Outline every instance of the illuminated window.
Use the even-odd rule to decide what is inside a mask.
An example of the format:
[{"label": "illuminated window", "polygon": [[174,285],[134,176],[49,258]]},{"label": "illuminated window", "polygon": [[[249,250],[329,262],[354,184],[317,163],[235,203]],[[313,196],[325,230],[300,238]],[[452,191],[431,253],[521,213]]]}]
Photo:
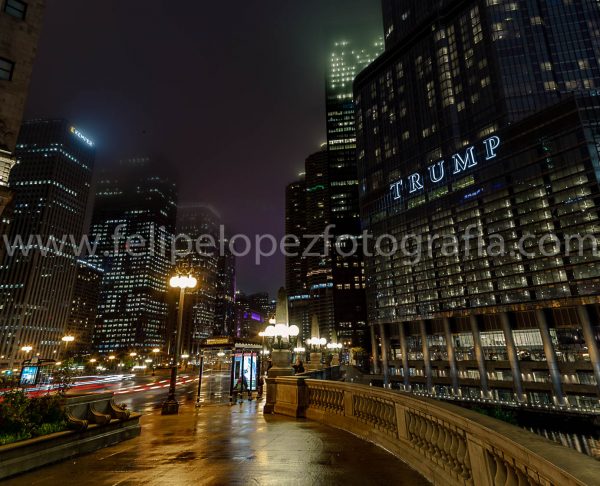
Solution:
[{"label": "illuminated window", "polygon": [[27,7],[27,3],[20,0],[7,0],[4,7],[4,11],[8,14],[18,19],[24,20],[26,15]]},{"label": "illuminated window", "polygon": [[0,59],[0,80],[5,80],[10,81],[12,78],[14,67],[14,63],[8,60],[1,58]]}]

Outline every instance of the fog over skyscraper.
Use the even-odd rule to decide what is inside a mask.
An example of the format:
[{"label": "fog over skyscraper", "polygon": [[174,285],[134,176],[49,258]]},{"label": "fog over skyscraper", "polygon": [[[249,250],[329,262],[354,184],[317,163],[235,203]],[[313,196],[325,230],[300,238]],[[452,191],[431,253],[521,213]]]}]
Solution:
[{"label": "fog over skyscraper", "polygon": [[92,262],[103,270],[103,274],[94,340],[94,347],[101,352],[136,350],[147,350],[165,345],[168,315],[167,303],[168,281],[174,267],[171,252],[171,243],[175,230],[177,206],[177,195],[175,183],[165,174],[164,165],[145,156],[122,160],[117,167],[105,170],[99,177],[91,230],[92,238],[98,241],[96,257]]}]

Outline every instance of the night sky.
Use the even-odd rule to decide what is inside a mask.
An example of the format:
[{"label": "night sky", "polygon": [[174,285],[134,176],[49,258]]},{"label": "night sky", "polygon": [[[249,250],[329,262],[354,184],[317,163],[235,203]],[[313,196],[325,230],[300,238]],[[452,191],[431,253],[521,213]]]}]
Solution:
[{"label": "night sky", "polygon": [[[284,232],[284,188],[303,168],[303,160],[325,140],[324,84],[326,60],[333,40],[346,37],[369,43],[381,34],[380,0],[262,0],[258,1],[154,0],[48,0],[46,18],[25,117],[66,117],[97,144],[97,167],[131,155],[159,155],[168,159],[179,182],[180,202],[204,202],[214,205],[231,231],[250,235],[270,233],[279,238]],[[247,292],[266,290],[273,294],[284,282],[284,257],[276,256],[256,268],[252,257],[238,262],[238,288]]]}]

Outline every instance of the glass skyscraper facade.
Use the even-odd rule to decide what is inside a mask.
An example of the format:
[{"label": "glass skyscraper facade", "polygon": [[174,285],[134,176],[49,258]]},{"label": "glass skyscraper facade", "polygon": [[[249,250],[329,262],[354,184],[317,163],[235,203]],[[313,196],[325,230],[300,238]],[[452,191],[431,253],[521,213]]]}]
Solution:
[{"label": "glass skyscraper facade", "polygon": [[[77,256],[86,248],[81,245],[96,149],[92,141],[66,120],[32,120],[22,125],[15,153],[17,163],[10,173],[9,186],[14,193],[13,208],[6,236],[11,251],[6,250],[0,271],[0,365],[12,366],[16,362],[38,354],[43,358],[53,358],[59,353],[62,338],[67,330],[76,275]],[[23,346],[33,348],[30,353],[22,351]]]},{"label": "glass skyscraper facade", "polygon": [[[355,90],[360,197],[362,226],[379,239],[382,252],[366,258],[368,316],[380,333],[384,370],[407,389],[436,395],[588,408],[600,406],[600,315],[600,262],[594,250],[598,233],[599,158],[598,129],[600,103],[596,89],[600,84],[598,23],[600,12],[597,2],[461,1],[423,2],[384,1],[386,52],[356,79]],[[586,237],[575,242],[570,236]]]},{"label": "glass skyscraper facade", "polygon": [[101,353],[131,351],[148,351],[156,347],[161,348],[166,344],[168,313],[168,280],[174,268],[171,252],[171,245],[176,223],[177,195],[175,183],[166,176],[164,164],[144,157],[122,160],[116,168],[106,170],[99,175],[91,231],[92,237],[97,243],[96,257],[91,262],[103,270],[94,340],[94,348]]},{"label": "glass skyscraper facade", "polygon": [[342,252],[336,252],[329,241],[321,240],[306,258],[288,257],[286,278],[291,321],[300,328],[305,340],[318,331],[320,337],[357,346],[366,344],[366,312],[362,253],[345,256],[340,255],[352,244],[349,240],[358,238],[361,232],[359,215],[355,123],[352,84],[357,74],[382,52],[383,42],[379,41],[365,49],[356,48],[348,41],[336,42],[329,58],[326,83],[326,116],[327,142],[323,148],[306,159],[304,181],[291,184],[287,189],[286,222],[288,233],[297,235],[301,242],[300,253],[307,247],[306,235],[330,235],[341,242]]},{"label": "glass skyscraper facade", "polygon": [[[308,259],[304,252],[306,248],[305,240],[300,239],[300,245],[297,256],[286,256],[286,290],[288,294],[288,304],[289,324],[298,326],[301,331],[301,339],[307,339],[311,337],[310,295],[307,277],[308,265]],[[285,224],[286,234],[299,236],[307,234],[307,197],[305,175],[303,172],[300,179],[288,185],[286,189],[286,220]]]}]

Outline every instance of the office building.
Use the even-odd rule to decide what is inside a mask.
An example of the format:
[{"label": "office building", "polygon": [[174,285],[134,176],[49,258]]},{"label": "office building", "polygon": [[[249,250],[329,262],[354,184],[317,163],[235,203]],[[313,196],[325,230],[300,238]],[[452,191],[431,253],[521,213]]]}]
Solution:
[{"label": "office building", "polygon": [[92,236],[97,242],[96,259],[91,262],[104,271],[100,289],[98,312],[94,337],[94,348],[100,352],[144,352],[157,347],[166,349],[168,312],[167,294],[174,291],[168,288],[168,281],[174,269],[171,252],[171,244],[176,224],[177,200],[176,185],[165,172],[165,162],[144,157],[138,157],[121,161],[116,167],[105,170],[99,177],[91,231]]},{"label": "office building", "polygon": [[[65,120],[33,120],[22,125],[15,154],[17,163],[10,173],[9,186],[14,193],[13,211],[7,237],[11,251],[6,250],[0,271],[0,365],[12,365],[36,354],[43,358],[51,358],[58,353],[62,337],[67,329],[76,274],[76,261],[80,253],[86,250],[80,244],[83,232],[95,154],[94,144],[84,133]],[[24,347],[33,349],[23,352]]]},{"label": "office building", "polygon": [[[266,316],[258,309],[253,309],[251,303],[250,297],[241,291],[237,291],[235,301],[235,316],[236,322],[234,336],[240,338],[256,338],[259,332],[263,331],[268,324]],[[257,304],[255,300],[253,304]]]},{"label": "office building", "polygon": [[[600,264],[592,249],[598,234],[598,141],[600,68],[595,50],[599,44],[600,8],[596,2],[560,2],[492,1],[394,2],[385,0],[386,52],[357,77],[354,85],[357,123],[357,146],[362,224],[382,250],[366,258],[368,320],[380,334],[384,374],[398,380],[407,389],[435,395],[552,406],[599,407],[600,381],[599,340]],[[586,237],[577,253],[569,236]]]},{"label": "office building", "polygon": [[260,312],[266,319],[271,312],[271,302],[269,299],[269,294],[266,292],[257,292],[259,293],[252,294],[248,296],[249,305],[252,310]]},{"label": "office building", "polygon": [[76,275],[69,318],[66,333],[67,336],[72,336],[74,340],[69,346],[69,352],[81,355],[90,353],[92,349],[92,342],[98,308],[100,286],[102,279],[103,270],[89,263],[87,259],[77,259]]},{"label": "office building", "polygon": [[[177,263],[178,268],[188,268],[190,272],[199,281],[195,289],[190,289],[186,292],[182,349],[186,352],[191,352],[201,340],[214,335],[215,331],[215,310],[217,294],[218,260],[218,241],[220,217],[212,208],[201,204],[179,205],[177,213],[177,248],[178,252]],[[192,248],[188,247],[190,240],[193,244]]]},{"label": "office building", "polygon": [[[366,333],[366,313],[364,272],[360,239],[361,231],[359,215],[355,125],[352,83],[358,73],[377,57],[383,46],[383,42],[377,41],[368,49],[354,48],[349,41],[336,42],[328,61],[326,85],[326,118],[327,142],[321,150],[308,157],[305,163],[304,181],[293,182],[287,189],[286,222],[289,234],[294,234],[300,239],[302,252],[308,242],[306,235],[332,235],[326,243],[323,237],[306,258],[298,257],[287,257],[286,278],[291,321],[300,327],[304,340],[316,333],[330,341],[344,342],[348,345],[365,346],[368,340]],[[353,252],[354,241],[359,247]],[[302,191],[306,198],[302,202]],[[340,247],[333,246],[332,241]]]},{"label": "office building", "polygon": [[216,298],[215,307],[215,329],[214,333],[224,336],[230,336],[235,334],[236,328],[236,309],[235,305],[236,291],[236,261],[235,257],[230,251],[226,242],[223,253],[219,255],[217,266]]},{"label": "office building", "polygon": [[286,189],[286,216],[285,229],[286,235],[294,235],[298,238],[299,244],[298,248],[294,249],[295,255],[286,257],[286,289],[288,296],[289,324],[298,326],[300,330],[300,340],[311,338],[310,319],[310,297],[307,277],[308,267],[308,260],[305,254],[307,240],[302,236],[307,234],[307,199],[305,173],[301,173],[298,181],[290,183]]}]

